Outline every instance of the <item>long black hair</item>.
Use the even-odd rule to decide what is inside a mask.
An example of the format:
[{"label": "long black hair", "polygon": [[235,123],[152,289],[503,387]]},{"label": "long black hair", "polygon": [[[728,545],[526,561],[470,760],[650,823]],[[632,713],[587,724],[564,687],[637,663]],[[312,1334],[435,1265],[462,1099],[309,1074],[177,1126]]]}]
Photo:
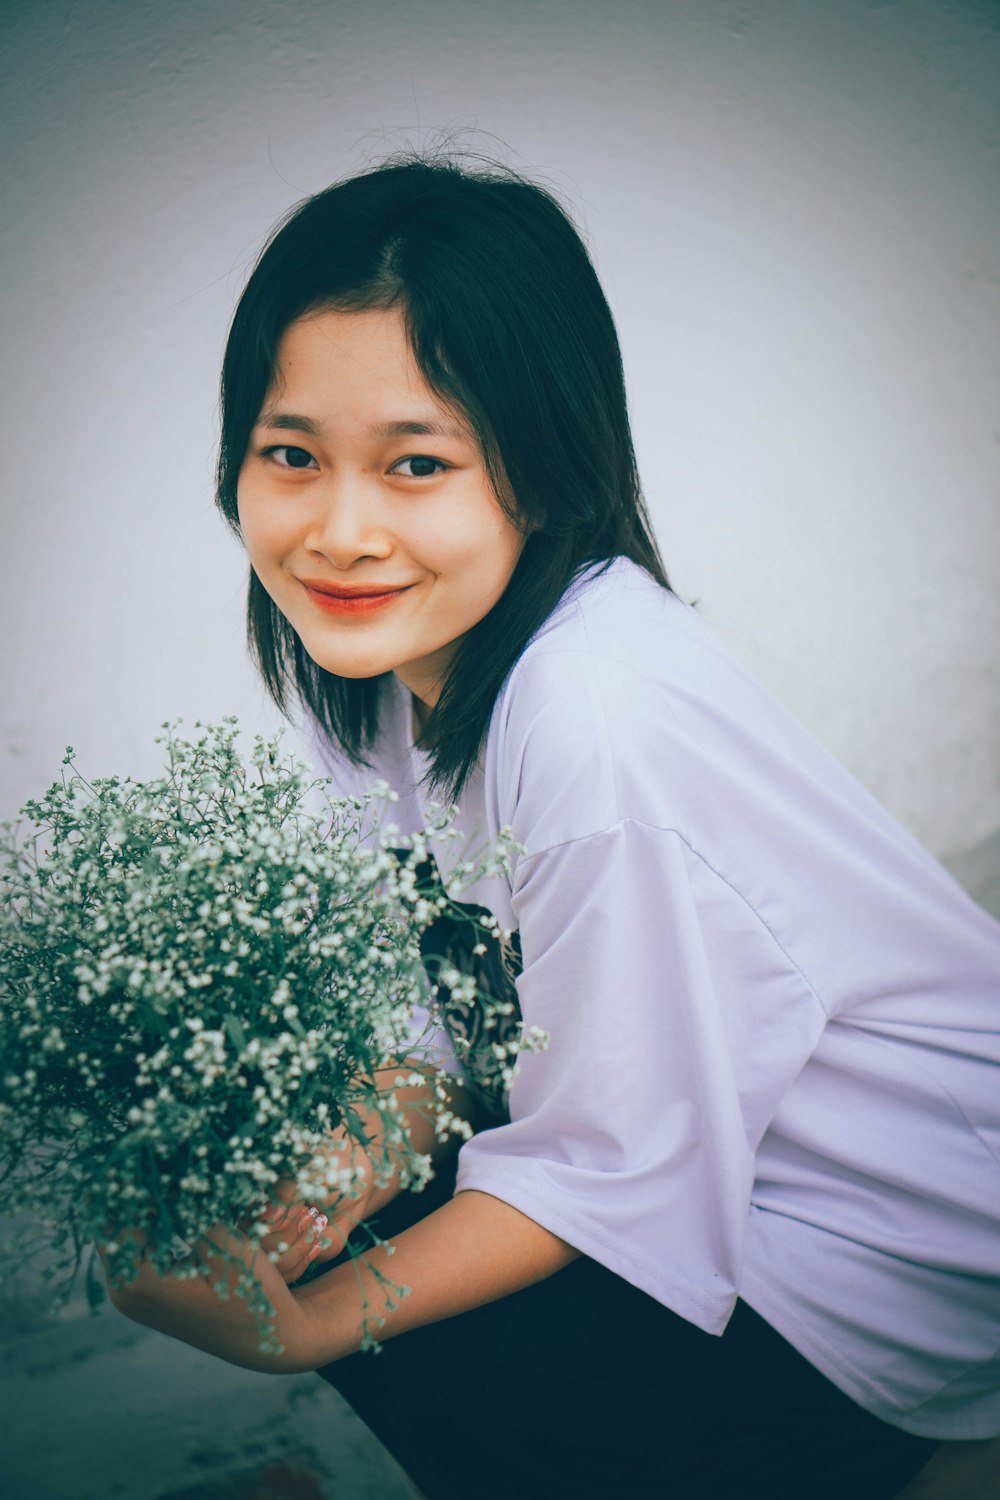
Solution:
[{"label": "long black hair", "polygon": [[[216,503],[238,536],[237,484],[249,439],[275,375],[279,342],[291,323],[309,311],[399,307],[421,372],[435,396],[464,415],[476,433],[497,501],[527,538],[503,596],[459,642],[420,743],[432,752],[431,783],[456,801],[481,752],[498,692],[525,647],[581,568],[622,555],[641,565],[665,590],[670,588],[641,493],[628,418],[620,350],[610,309],[579,233],[551,193],[504,167],[465,169],[450,159],[396,159],[327,188],[293,208],[277,226],[255,265],[232,321],[223,363]],[[339,678],[314,662],[251,568],[246,616],[248,646],[271,697],[287,719],[291,692],[355,765],[362,765],[378,734],[380,694],[387,675],[361,679]]]}]

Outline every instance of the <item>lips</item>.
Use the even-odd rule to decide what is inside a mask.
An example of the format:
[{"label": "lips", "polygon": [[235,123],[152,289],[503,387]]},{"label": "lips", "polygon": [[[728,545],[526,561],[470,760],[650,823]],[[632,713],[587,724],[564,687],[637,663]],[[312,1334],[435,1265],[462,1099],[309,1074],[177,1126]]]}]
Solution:
[{"label": "lips", "polygon": [[400,592],[410,586],[404,585],[376,584],[370,585],[342,586],[318,580],[300,579],[304,586],[313,592],[340,599],[349,599],[379,597],[391,593]]},{"label": "lips", "polygon": [[319,580],[314,581],[300,580],[313,604],[325,613],[346,616],[362,616],[387,607],[411,586],[362,585],[349,589]]}]

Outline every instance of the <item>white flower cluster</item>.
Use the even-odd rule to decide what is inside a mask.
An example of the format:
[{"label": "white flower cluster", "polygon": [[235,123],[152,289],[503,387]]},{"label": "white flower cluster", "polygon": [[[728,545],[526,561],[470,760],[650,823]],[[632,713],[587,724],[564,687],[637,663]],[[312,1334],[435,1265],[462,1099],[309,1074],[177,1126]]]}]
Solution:
[{"label": "white flower cluster", "polygon": [[[449,890],[416,888],[414,869],[427,855],[427,835],[451,836],[450,811],[436,814],[426,832],[405,838],[382,815],[396,796],[381,782],[362,798],[327,802],[329,819],[307,810],[306,795],[328,783],[307,780],[304,766],[278,758],[279,741],[256,736],[248,765],[237,752],[237,720],[230,716],[189,743],[166,724],[167,774],[147,783],[113,777],[85,782],[67,749],[62,778],[1,830],[6,876],[0,902],[0,1155],[11,1205],[32,1211],[36,1251],[39,1219],[52,1225],[75,1275],[82,1246],[95,1239],[108,1243],[111,1275],[126,1282],[136,1270],[130,1227],[142,1231],[157,1269],[171,1268],[178,1238],[191,1244],[213,1226],[255,1218],[279,1178],[292,1175],[306,1190],[358,1192],[357,1171],[330,1158],[330,1130],[355,1130],[359,1106],[381,1114],[385,1159],[378,1165],[419,1187],[431,1165],[408,1145],[395,1094],[377,1089],[373,1075],[390,1059],[415,1053],[410,1032],[413,1006],[428,999],[419,935],[471,879],[506,868],[512,846],[508,838],[483,863],[459,865]],[[475,982],[455,969],[447,976],[453,995],[475,1001]],[[436,1128],[459,1130],[438,1087]],[[243,1288],[261,1317],[268,1309]],[[25,822],[38,831],[19,843]]]}]

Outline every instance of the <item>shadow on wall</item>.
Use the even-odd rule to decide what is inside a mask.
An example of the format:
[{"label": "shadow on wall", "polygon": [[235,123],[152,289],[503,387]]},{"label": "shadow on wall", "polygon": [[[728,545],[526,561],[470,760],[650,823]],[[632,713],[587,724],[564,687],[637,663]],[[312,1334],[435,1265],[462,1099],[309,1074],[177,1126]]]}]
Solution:
[{"label": "shadow on wall", "polygon": [[998,831],[969,850],[942,861],[959,883],[992,915],[1000,921],[1000,829]]}]

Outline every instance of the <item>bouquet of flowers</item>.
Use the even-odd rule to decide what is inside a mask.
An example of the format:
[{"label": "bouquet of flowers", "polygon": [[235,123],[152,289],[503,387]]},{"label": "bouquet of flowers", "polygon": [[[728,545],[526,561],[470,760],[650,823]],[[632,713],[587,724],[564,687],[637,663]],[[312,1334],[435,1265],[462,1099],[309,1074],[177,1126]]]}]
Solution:
[{"label": "bouquet of flowers", "polygon": [[[460,918],[463,883],[508,869],[509,837],[477,865],[461,860],[445,886],[424,876],[428,834],[459,836],[439,808],[423,833],[404,836],[384,816],[396,795],[380,782],[361,798],[336,800],[300,763],[279,760],[279,740],[255,736],[249,766],[236,750],[237,720],[231,716],[190,743],[166,728],[166,775],[145,783],[114,777],[84,781],[67,748],[61,780],[0,829],[6,880],[0,898],[0,1174],[7,1206],[27,1211],[29,1230],[6,1247],[11,1262],[47,1243],[68,1297],[88,1242],[102,1242],[111,1282],[123,1286],[137,1274],[139,1234],[156,1272],[184,1277],[213,1274],[198,1242],[214,1225],[240,1225],[257,1246],[268,1229],[263,1217],[279,1179],[292,1178],[305,1194],[354,1196],[360,1188],[349,1156],[329,1152],[331,1132],[371,1147],[358,1110],[375,1111],[381,1125],[375,1179],[420,1189],[430,1174],[430,1159],[412,1150],[393,1089],[376,1084],[376,1071],[421,1053],[413,1022],[415,1006],[432,1006],[437,989],[420,948],[420,936],[443,911]],[[403,1067],[394,1086],[432,1079],[437,1138],[469,1128],[448,1111],[441,1072],[413,1076]],[[265,1350],[273,1307],[241,1259],[235,1286],[253,1311]],[[437,976],[454,997],[502,1011],[470,976],[444,965]],[[476,951],[505,937],[492,915],[477,915]],[[500,1047],[509,1077],[518,1047],[538,1048],[545,1038],[518,1034]],[[86,1280],[92,1307],[103,1293],[92,1255]],[[19,830],[29,820],[38,831],[19,842]],[[388,1295],[406,1294],[385,1277]]]}]

